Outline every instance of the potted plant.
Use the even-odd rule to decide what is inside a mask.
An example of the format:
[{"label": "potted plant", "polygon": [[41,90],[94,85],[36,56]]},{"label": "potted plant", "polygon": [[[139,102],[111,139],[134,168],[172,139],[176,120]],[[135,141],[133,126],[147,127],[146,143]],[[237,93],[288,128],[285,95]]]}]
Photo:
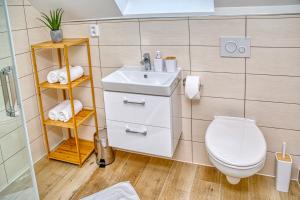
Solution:
[{"label": "potted plant", "polygon": [[45,13],[41,13],[42,17],[42,18],[38,20],[42,21],[51,31],[50,32],[51,40],[55,43],[61,42],[63,39],[63,33],[61,29],[60,30],[61,24],[62,16],[64,12],[61,8],[60,9],[52,10],[50,10],[50,16],[46,15]]}]

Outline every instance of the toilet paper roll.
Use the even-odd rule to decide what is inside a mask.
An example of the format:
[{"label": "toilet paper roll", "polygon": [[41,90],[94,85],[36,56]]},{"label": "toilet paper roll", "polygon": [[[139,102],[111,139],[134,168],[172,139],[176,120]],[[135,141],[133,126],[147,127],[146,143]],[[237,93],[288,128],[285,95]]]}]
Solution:
[{"label": "toilet paper roll", "polygon": [[198,76],[188,76],[186,77],[185,88],[185,96],[189,99],[195,100],[200,99],[200,84],[201,86],[200,77]]}]

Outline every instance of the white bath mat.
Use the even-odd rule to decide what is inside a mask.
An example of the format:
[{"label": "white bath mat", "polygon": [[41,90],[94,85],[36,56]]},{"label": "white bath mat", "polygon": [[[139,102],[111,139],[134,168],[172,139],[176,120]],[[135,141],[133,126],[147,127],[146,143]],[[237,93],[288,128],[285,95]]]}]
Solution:
[{"label": "white bath mat", "polygon": [[136,192],[130,182],[122,182],[117,184],[103,190],[99,192],[89,196],[82,199],[80,200],[140,200]]}]

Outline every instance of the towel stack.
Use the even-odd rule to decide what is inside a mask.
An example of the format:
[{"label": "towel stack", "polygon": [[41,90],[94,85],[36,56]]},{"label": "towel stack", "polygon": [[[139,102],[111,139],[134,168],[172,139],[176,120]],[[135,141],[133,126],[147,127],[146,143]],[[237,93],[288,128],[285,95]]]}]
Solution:
[{"label": "towel stack", "polygon": [[[57,105],[49,111],[48,116],[51,120],[57,120],[65,122],[69,121],[72,117],[72,111],[71,104],[70,100],[66,100]],[[83,108],[83,107],[82,103],[78,100],[74,100],[74,107],[75,115],[79,113]]]},{"label": "towel stack", "polygon": [[[68,84],[68,79],[67,74],[66,67],[64,67],[61,69],[54,70],[49,72],[47,76],[47,81],[50,83],[55,83],[60,82],[60,84]],[[84,72],[83,68],[80,66],[76,66],[74,67],[70,66],[70,73],[71,81],[73,81],[83,76]]]}]

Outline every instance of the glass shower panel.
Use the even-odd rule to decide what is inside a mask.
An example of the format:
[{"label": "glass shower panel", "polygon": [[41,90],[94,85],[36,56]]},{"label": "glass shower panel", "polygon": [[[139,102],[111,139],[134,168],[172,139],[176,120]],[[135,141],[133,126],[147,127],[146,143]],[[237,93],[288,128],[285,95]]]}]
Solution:
[{"label": "glass shower panel", "polygon": [[26,129],[23,122],[22,108],[20,99],[16,71],[14,53],[11,43],[11,38],[7,15],[7,8],[5,0],[0,0],[0,199],[7,199],[11,200],[15,199],[30,200],[38,199],[37,191],[35,181],[32,165],[32,161],[28,146],[28,138],[26,134]]}]

